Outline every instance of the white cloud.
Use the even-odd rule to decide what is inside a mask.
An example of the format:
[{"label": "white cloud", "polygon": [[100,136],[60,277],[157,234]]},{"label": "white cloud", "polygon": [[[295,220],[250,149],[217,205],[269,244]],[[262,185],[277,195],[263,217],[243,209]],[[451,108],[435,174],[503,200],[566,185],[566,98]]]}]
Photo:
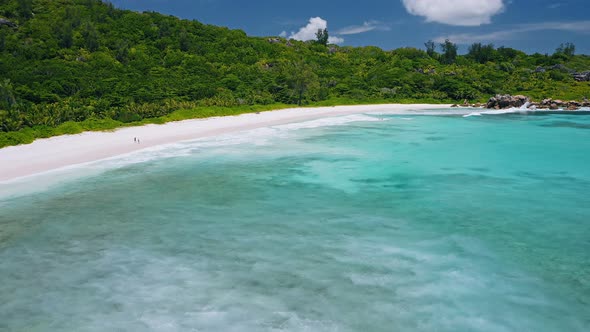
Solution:
[{"label": "white cloud", "polygon": [[548,22],[528,24],[521,25],[523,29],[527,29],[527,31],[552,30],[565,31],[583,33],[590,33],[590,20],[586,20],[584,21],[580,21],[558,22]]},{"label": "white cloud", "polygon": [[344,39],[340,37],[334,36],[329,36],[328,42],[331,44],[342,44],[344,41]]},{"label": "white cloud", "polygon": [[[299,31],[290,35],[288,38],[302,41],[315,40],[316,38],[316,34],[320,29],[322,30],[327,29],[327,21],[319,17],[312,17],[306,26],[300,28]],[[345,39],[335,36],[329,36],[329,43],[338,44],[343,43]]]},{"label": "white cloud", "polygon": [[387,31],[391,29],[386,25],[381,22],[374,20],[365,22],[361,25],[349,26],[341,29],[336,33],[343,35],[347,35],[358,34],[375,30]]},{"label": "white cloud", "polygon": [[470,44],[480,42],[485,42],[514,39],[514,34],[519,32],[512,30],[506,30],[504,31],[500,31],[488,33],[480,34],[463,33],[459,34],[454,34],[436,37],[434,41],[438,43],[444,43],[447,39],[454,43],[461,44]]},{"label": "white cloud", "polygon": [[279,35],[279,37],[283,37],[283,38],[287,37],[287,32],[286,31],[282,31]]},{"label": "white cloud", "polygon": [[427,22],[434,22],[458,26],[476,26],[491,23],[491,17],[502,12],[505,8],[503,0],[402,0],[405,7],[408,12],[413,15],[425,17]]},{"label": "white cloud", "polygon": [[437,37],[433,41],[440,42],[444,42],[444,40],[448,39],[457,44],[469,44],[477,42],[481,42],[502,41],[506,40],[517,39],[519,34],[541,31],[565,31],[569,32],[590,34],[590,21],[576,21],[572,22],[548,22],[516,25],[511,29],[502,30],[488,33],[478,34],[469,33],[455,34]]}]

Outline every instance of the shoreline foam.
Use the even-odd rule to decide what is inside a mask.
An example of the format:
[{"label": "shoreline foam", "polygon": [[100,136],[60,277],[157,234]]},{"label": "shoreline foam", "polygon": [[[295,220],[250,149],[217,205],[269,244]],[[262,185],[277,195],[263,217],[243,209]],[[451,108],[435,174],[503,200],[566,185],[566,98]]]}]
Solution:
[{"label": "shoreline foam", "polygon": [[[312,108],[297,108],[229,116],[171,122],[161,125],[149,125],[123,128],[109,132],[86,132],[74,135],[66,135],[37,140],[31,144],[7,147],[0,149],[0,182],[6,182],[75,165],[84,164],[134,152],[152,147],[213,136],[271,126],[360,113],[383,112],[394,114],[406,114],[424,110],[446,109],[451,105],[423,104],[382,104],[376,105],[339,106]],[[134,137],[140,138],[141,144],[134,143]]]}]

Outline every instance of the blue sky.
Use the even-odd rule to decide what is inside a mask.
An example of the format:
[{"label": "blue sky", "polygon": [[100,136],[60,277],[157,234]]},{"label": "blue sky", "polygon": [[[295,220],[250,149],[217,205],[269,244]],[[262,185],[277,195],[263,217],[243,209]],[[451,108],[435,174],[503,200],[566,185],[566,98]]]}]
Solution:
[{"label": "blue sky", "polygon": [[275,36],[281,34],[298,39],[311,38],[318,27],[327,26],[333,41],[343,45],[359,46],[374,45],[386,49],[408,46],[423,48],[424,42],[428,40],[442,41],[447,37],[460,45],[464,51],[473,42],[492,43],[497,46],[513,47],[528,52],[552,53],[560,43],[574,42],[577,53],[590,54],[590,19],[587,14],[590,9],[590,0],[361,0],[308,0],[288,1],[264,0],[110,0],[119,8],[141,11],[152,10],[188,19],[195,19],[204,23],[240,29],[253,36]]}]

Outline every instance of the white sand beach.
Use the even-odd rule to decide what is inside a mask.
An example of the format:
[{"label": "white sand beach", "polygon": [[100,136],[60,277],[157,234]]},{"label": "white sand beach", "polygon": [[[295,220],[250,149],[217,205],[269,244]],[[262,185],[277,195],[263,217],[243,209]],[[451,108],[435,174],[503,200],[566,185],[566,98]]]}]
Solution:
[{"label": "white sand beach", "polygon": [[[11,180],[57,169],[72,165],[91,162],[124,154],[151,147],[183,141],[276,125],[358,113],[379,112],[399,114],[424,110],[448,109],[449,105],[415,104],[383,104],[381,105],[363,105],[308,108],[298,108],[221,117],[173,122],[161,125],[149,125],[123,128],[108,132],[89,132],[73,135],[67,135],[37,140],[31,144],[8,147],[0,149],[0,183]],[[138,138],[141,143],[135,143],[133,138]]]}]

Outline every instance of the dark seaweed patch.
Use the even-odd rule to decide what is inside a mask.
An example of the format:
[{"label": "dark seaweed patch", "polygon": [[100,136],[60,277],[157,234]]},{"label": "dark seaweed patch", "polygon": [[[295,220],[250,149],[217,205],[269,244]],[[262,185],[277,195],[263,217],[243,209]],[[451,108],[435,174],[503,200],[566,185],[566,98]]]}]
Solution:
[{"label": "dark seaweed patch", "polygon": [[579,123],[575,122],[565,121],[555,121],[555,122],[544,124],[539,125],[543,127],[562,128],[566,128],[585,129],[590,129],[590,124]]}]

